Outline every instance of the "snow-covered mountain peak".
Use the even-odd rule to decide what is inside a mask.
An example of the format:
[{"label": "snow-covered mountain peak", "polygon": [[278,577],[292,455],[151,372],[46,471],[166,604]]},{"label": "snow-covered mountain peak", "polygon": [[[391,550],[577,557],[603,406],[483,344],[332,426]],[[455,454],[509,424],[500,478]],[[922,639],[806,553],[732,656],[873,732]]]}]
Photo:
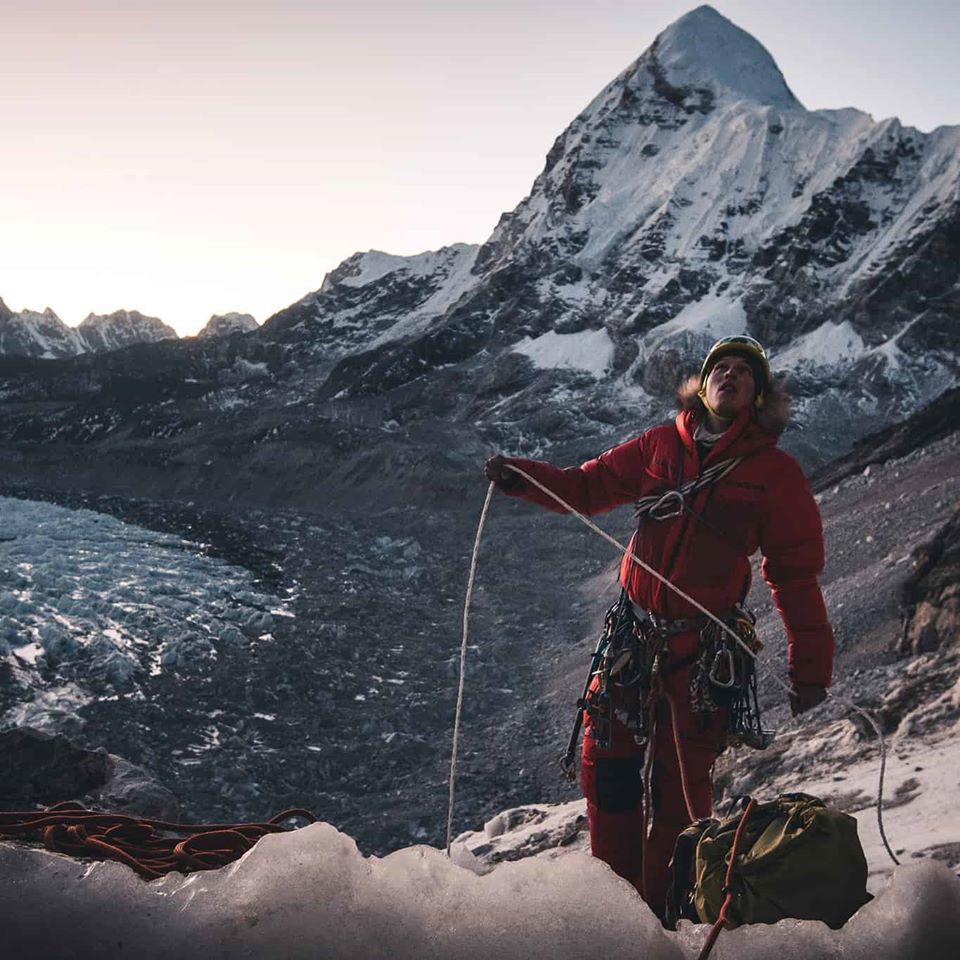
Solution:
[{"label": "snow-covered mountain peak", "polygon": [[48,358],[71,356],[84,351],[85,347],[82,336],[75,330],[68,327],[49,306],[42,312],[26,309],[19,312],[10,311],[0,300],[0,355],[30,356]]},{"label": "snow-covered mountain peak", "polygon": [[77,329],[85,329],[120,324],[143,323],[151,324],[157,321],[157,318],[145,316],[136,310],[119,309],[109,314],[99,315],[91,312],[79,325]]},{"label": "snow-covered mountain peak", "polygon": [[436,250],[427,251],[411,256],[395,255],[376,250],[355,253],[344,261],[325,278],[320,292],[328,292],[335,286],[353,287],[358,288],[372,284],[391,274],[401,271],[410,276],[423,277],[470,257],[478,249],[477,245],[458,243]]},{"label": "snow-covered mountain peak", "polygon": [[703,5],[687,13],[664,30],[644,56],[655,60],[669,85],[679,88],[705,88],[734,99],[745,99],[785,109],[801,107],[770,54],[757,40],[708,5]]},{"label": "snow-covered mountain peak", "polygon": [[51,321],[56,324],[62,323],[61,319],[50,307],[46,307],[43,311],[32,310],[28,308],[21,311],[19,315],[26,320],[30,320],[36,322]]}]

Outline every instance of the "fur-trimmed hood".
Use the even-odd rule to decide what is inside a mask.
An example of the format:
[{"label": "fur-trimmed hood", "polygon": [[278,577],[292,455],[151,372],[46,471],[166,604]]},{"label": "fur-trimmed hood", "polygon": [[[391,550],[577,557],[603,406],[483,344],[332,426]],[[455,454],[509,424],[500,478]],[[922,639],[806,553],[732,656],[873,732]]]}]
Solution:
[{"label": "fur-trimmed hood", "polygon": [[[756,410],[755,418],[760,427],[774,436],[779,437],[787,426],[790,416],[790,398],[782,380],[773,379],[765,394],[763,406]],[[701,422],[705,418],[707,411],[699,395],[700,381],[698,376],[692,375],[683,382],[678,389],[676,396],[679,410],[692,410]]]}]

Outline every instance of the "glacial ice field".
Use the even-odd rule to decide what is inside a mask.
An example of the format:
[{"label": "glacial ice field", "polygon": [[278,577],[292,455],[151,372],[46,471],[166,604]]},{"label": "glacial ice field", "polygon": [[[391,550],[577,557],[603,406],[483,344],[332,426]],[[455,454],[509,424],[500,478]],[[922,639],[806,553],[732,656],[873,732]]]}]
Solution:
[{"label": "glacial ice field", "polygon": [[278,617],[293,616],[282,599],[260,590],[251,571],[204,555],[204,546],[173,535],[144,529],[92,511],[69,509],[45,503],[0,497],[0,655],[11,668],[21,693],[14,704],[0,704],[0,727],[27,726],[50,731],[64,731],[79,723],[77,712],[94,696],[136,696],[141,679],[172,669],[182,671],[216,658],[219,650],[269,637]]}]

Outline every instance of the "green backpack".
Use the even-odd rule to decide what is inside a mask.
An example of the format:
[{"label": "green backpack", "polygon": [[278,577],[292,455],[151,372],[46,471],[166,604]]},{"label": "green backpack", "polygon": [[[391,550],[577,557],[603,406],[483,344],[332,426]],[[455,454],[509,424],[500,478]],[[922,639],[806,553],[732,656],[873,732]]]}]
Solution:
[{"label": "green backpack", "polygon": [[[827,806],[819,799],[800,793],[780,795],[776,800],[754,805],[739,842],[730,881],[733,896],[726,913],[730,928],[745,923],[773,923],[785,917],[822,920],[836,930],[872,897],[866,892],[867,864],[857,833],[856,819]],[[666,923],[673,929],[681,917],[704,923],[715,923],[727,893],[724,886],[734,835],[742,817],[739,813],[723,820],[705,819],[688,826],[678,838],[674,851],[666,910]]]}]

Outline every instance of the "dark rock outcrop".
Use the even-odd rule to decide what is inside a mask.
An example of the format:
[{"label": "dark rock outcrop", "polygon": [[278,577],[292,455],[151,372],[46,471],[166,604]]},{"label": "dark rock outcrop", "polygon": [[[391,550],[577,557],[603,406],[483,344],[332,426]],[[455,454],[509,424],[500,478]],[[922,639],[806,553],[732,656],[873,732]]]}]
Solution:
[{"label": "dark rock outcrop", "polygon": [[857,441],[849,453],[832,462],[814,475],[811,482],[814,490],[823,490],[856,473],[860,473],[869,466],[898,458],[953,433],[960,428],[960,387],[953,387],[907,418],[879,431],[870,434]]},{"label": "dark rock outcrop", "polygon": [[930,542],[914,552],[912,573],[902,586],[900,599],[904,610],[903,625],[899,648],[902,654],[919,654],[960,648],[960,507]]},{"label": "dark rock outcrop", "polygon": [[0,732],[0,806],[7,810],[30,809],[37,805],[47,806],[70,799],[91,808],[176,822],[178,818],[178,804],[172,793],[158,783],[143,769],[103,750],[91,750],[78,746],[63,736],[48,734],[27,728],[18,728]]}]

